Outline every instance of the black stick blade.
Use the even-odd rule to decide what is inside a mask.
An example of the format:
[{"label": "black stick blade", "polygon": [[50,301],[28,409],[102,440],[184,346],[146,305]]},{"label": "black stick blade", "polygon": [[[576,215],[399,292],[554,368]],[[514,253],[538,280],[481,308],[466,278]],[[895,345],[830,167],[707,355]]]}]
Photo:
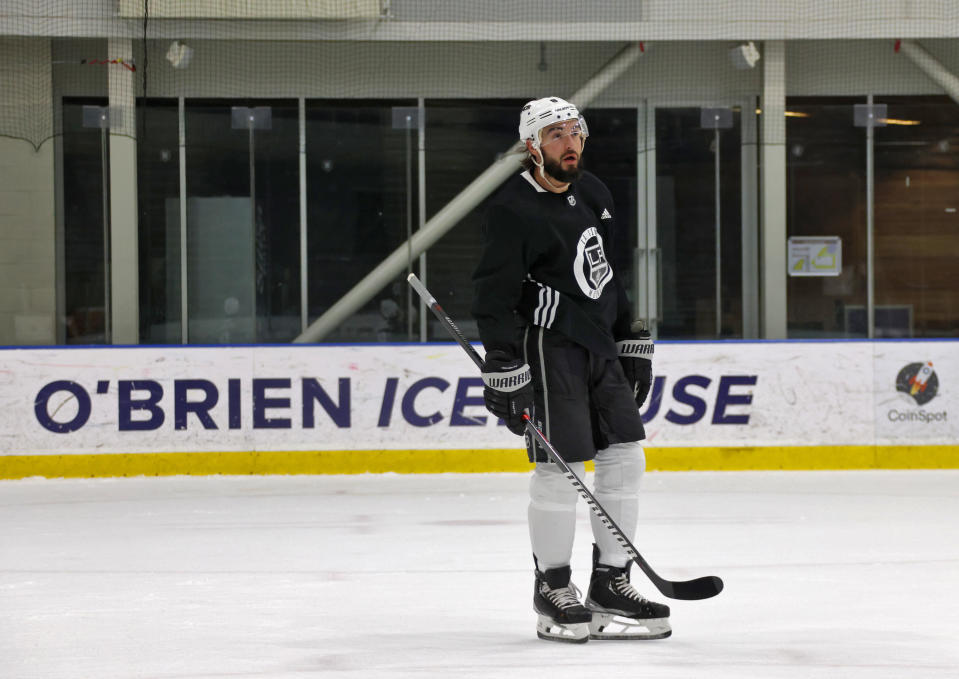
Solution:
[{"label": "black stick blade", "polygon": [[667,597],[680,600],[701,600],[716,596],[723,590],[724,584],[718,576],[706,576],[692,580],[675,582],[664,580],[656,584],[657,588]]}]

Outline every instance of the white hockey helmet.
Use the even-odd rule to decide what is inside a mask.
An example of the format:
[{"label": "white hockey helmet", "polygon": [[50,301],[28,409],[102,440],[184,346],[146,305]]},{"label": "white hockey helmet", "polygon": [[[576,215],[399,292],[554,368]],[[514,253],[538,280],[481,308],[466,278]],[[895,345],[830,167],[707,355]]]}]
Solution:
[{"label": "white hockey helmet", "polygon": [[558,122],[564,122],[570,120],[579,120],[578,132],[582,134],[584,141],[588,134],[585,119],[581,116],[577,107],[573,104],[563,99],[556,97],[547,97],[528,102],[523,108],[521,112],[519,127],[519,136],[521,141],[531,140],[535,149],[539,149],[541,140],[539,133],[543,128]]}]

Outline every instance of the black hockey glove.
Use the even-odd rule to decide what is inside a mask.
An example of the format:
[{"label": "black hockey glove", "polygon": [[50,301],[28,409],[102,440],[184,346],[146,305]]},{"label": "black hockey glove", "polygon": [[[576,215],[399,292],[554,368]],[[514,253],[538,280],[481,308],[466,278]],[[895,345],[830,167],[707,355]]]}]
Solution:
[{"label": "black hockey glove", "polygon": [[617,341],[617,347],[620,361],[627,380],[632,388],[637,407],[642,407],[649,393],[652,381],[652,362],[654,346],[650,333],[642,321],[634,321],[631,326],[632,338]]},{"label": "black hockey glove", "polygon": [[485,385],[484,392],[484,399],[487,409],[494,415],[505,420],[510,431],[517,435],[524,435],[525,427],[524,412],[533,417],[534,399],[530,367],[519,359],[511,358],[505,351],[494,350],[487,353],[482,369],[482,378]]}]

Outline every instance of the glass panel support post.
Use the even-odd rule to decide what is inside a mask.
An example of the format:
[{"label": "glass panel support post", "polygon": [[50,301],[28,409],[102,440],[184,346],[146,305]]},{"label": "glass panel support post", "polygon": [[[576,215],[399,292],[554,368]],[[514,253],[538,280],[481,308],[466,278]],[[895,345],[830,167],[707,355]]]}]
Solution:
[{"label": "glass panel support post", "polygon": [[646,320],[647,327],[651,328],[649,313],[648,286],[647,223],[645,206],[647,201],[646,190],[646,107],[644,101],[637,108],[636,173],[636,204],[639,208],[637,212],[636,249],[634,255],[633,307],[632,312],[634,318]]},{"label": "glass panel support post", "polygon": [[181,343],[187,345],[189,340],[188,292],[187,225],[187,199],[186,166],[185,119],[185,98],[181,96],[178,100],[178,146],[179,168],[179,199],[180,242],[181,322]]},{"label": "glass panel support post", "polygon": [[867,337],[871,339],[875,337],[875,318],[874,251],[875,247],[874,230],[874,127],[886,125],[887,109],[886,104],[874,104],[874,96],[869,94],[865,105],[860,104],[854,105],[854,122],[857,127],[864,127],[866,132],[866,265],[867,291]]},{"label": "glass panel support post", "polygon": [[720,130],[733,128],[733,113],[731,109],[725,108],[701,108],[700,124],[703,129],[712,129],[714,133],[714,179],[715,201],[715,315],[716,338],[722,337],[722,255],[721,240],[722,232],[721,209],[721,141]]},{"label": "glass panel support post", "polygon": [[716,313],[716,338],[722,337],[722,258],[721,237],[722,233],[721,210],[721,152],[720,148],[721,138],[718,126],[714,131],[714,154],[715,168],[714,172],[715,186],[715,291]]},{"label": "glass panel support post", "polygon": [[742,293],[742,336],[746,339],[754,339],[759,337],[759,276],[758,199],[757,117],[755,111],[758,105],[754,97],[749,97],[743,102],[741,118],[741,210],[742,246],[741,269]]},{"label": "glass panel support post", "polygon": [[253,325],[253,338],[255,342],[258,337],[257,322],[258,254],[257,242],[259,235],[256,205],[255,135],[255,129],[272,129],[272,107],[245,107],[233,106],[231,110],[231,123],[233,129],[248,129],[250,206],[251,214],[252,254],[251,270],[252,274],[251,318]]},{"label": "glass panel support post", "polygon": [[298,101],[298,128],[299,192],[298,196],[300,221],[299,227],[300,243],[300,310],[301,322],[300,333],[304,332],[308,324],[308,277],[309,269],[307,242],[307,220],[308,216],[307,189],[306,134],[305,109],[305,98],[300,97]]},{"label": "glass panel support post", "polygon": [[[418,127],[418,143],[417,147],[418,159],[418,220],[417,231],[421,230],[425,227],[426,204],[426,183],[425,112],[425,98],[419,97],[418,104],[420,125]],[[426,342],[428,338],[427,320],[430,315],[426,309],[425,302],[419,299],[419,326],[420,342]],[[427,252],[423,251],[419,256],[419,263],[420,277],[425,286],[427,279]]]},{"label": "glass panel support post", "polygon": [[[406,230],[407,277],[413,273],[413,179],[412,175],[413,167],[413,144],[412,131],[422,129],[422,119],[420,107],[392,107],[392,128],[396,130],[404,130],[405,142]],[[413,341],[413,319],[415,315],[413,292],[411,286],[404,286],[406,290],[406,311],[407,341]],[[416,143],[419,145],[419,134]],[[425,314],[420,313],[421,317]]]},{"label": "glass panel support post", "polygon": [[638,220],[636,276],[636,293],[638,317],[646,320],[652,337],[657,339],[659,326],[662,319],[662,307],[661,252],[658,246],[657,233],[656,154],[655,106],[646,100],[637,110],[637,182],[639,211]]},{"label": "glass panel support post", "polygon": [[61,113],[56,136],[54,137],[55,181],[55,281],[56,288],[55,297],[55,343],[61,345],[66,343],[66,280],[65,231],[64,159],[62,119],[63,103],[62,98],[59,103]]},{"label": "glass panel support post", "polygon": [[102,188],[101,198],[102,202],[103,260],[104,290],[104,342],[109,344],[111,340],[111,278],[110,259],[111,255],[110,184],[109,142],[110,114],[109,107],[89,106],[84,106],[82,110],[82,125],[86,128],[100,129],[100,141]]},{"label": "glass panel support post", "polygon": [[103,180],[102,184],[103,214],[103,250],[104,272],[104,295],[105,299],[104,312],[104,342],[108,344],[111,342],[112,333],[111,323],[113,312],[112,308],[111,271],[111,231],[110,208],[111,204],[110,193],[110,165],[108,135],[109,122],[100,130],[101,142],[101,153]]}]

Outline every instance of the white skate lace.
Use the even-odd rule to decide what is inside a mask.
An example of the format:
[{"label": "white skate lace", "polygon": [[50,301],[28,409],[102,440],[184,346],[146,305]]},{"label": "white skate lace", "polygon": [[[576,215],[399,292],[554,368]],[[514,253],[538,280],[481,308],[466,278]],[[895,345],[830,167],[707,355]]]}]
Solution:
[{"label": "white skate lace", "polygon": [[625,575],[618,575],[613,581],[617,591],[623,596],[641,603],[645,602],[646,600],[640,593],[631,586],[631,584]]},{"label": "white skate lace", "polygon": [[582,593],[574,584],[570,583],[567,587],[552,589],[547,589],[544,593],[547,598],[560,609],[565,609],[573,606],[577,606],[581,605],[579,599]]}]

